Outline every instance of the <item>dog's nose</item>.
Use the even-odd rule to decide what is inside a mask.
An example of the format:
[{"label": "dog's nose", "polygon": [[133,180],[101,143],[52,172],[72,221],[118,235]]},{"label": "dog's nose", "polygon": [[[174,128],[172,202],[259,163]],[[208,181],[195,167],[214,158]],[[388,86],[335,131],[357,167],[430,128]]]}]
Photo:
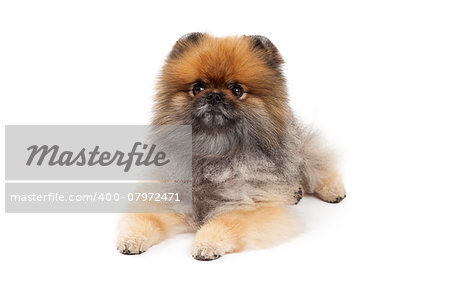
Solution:
[{"label": "dog's nose", "polygon": [[222,102],[223,98],[221,94],[213,92],[210,92],[206,97],[206,101],[210,104],[214,105]]}]

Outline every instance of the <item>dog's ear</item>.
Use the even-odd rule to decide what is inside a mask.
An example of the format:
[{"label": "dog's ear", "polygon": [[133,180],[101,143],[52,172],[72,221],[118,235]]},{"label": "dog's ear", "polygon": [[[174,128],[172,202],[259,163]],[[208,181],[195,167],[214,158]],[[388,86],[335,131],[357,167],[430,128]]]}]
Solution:
[{"label": "dog's ear", "polygon": [[250,35],[244,37],[249,38],[252,44],[253,49],[256,49],[263,52],[269,65],[274,68],[279,68],[284,61],[281,56],[278,50],[272,42],[266,37],[259,35]]},{"label": "dog's ear", "polygon": [[170,59],[179,57],[185,50],[191,46],[196,44],[202,39],[206,36],[206,34],[198,32],[193,32],[184,35],[176,42],[171,51],[169,55]]}]

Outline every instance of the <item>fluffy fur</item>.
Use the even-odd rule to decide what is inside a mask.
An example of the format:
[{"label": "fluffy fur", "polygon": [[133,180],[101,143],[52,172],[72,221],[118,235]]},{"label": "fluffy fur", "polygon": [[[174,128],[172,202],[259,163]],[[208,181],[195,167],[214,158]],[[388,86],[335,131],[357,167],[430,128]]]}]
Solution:
[{"label": "fluffy fur", "polygon": [[[305,193],[313,194],[328,202],[340,202],[345,196],[345,190],[337,170],[333,153],[324,146],[317,134],[296,120],[288,104],[287,90],[282,70],[283,59],[271,41],[261,36],[246,36],[219,38],[200,33],[192,33],[182,37],[174,46],[161,72],[155,101],[153,125],[192,125],[193,136],[193,214],[141,214],[125,215],[120,223],[118,247],[123,254],[138,254],[171,235],[185,231],[198,231],[192,250],[193,257],[200,260],[211,260],[228,253],[250,248],[267,247],[295,235],[298,231],[296,220],[287,211],[287,205],[297,204]],[[243,94],[233,92],[237,85]],[[196,91],[196,85],[202,88]]]}]

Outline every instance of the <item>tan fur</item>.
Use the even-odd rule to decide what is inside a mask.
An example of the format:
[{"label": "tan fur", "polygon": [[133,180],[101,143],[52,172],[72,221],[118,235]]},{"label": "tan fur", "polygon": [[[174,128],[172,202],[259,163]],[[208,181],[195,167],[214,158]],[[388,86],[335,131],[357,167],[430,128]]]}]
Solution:
[{"label": "tan fur", "polygon": [[332,171],[328,176],[320,187],[318,187],[315,191],[316,196],[320,198],[321,200],[332,203],[340,202],[346,195],[345,188],[340,175],[336,171]]},{"label": "tan fur", "polygon": [[221,215],[211,220],[207,223],[197,232],[195,240],[192,247],[192,256],[197,259],[202,260],[209,260],[217,258],[227,253],[238,252],[244,250],[265,248],[273,246],[297,235],[300,231],[300,225],[295,217],[288,213],[287,208],[283,207],[268,207],[245,211],[243,210],[232,211]]},{"label": "tan fur", "polygon": [[137,213],[135,214],[127,214],[123,215],[119,223],[117,245],[118,250],[122,253],[127,254],[140,254],[144,252],[150,247],[175,234],[186,232],[192,230],[192,228],[184,215],[175,213],[161,213],[141,214]]}]

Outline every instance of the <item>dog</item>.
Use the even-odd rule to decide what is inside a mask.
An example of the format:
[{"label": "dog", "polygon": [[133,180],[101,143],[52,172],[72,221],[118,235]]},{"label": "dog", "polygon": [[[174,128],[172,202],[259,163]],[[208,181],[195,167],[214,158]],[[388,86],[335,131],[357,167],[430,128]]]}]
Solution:
[{"label": "dog", "polygon": [[192,256],[198,260],[214,260],[226,254],[248,249],[265,248],[280,243],[298,234],[300,227],[296,218],[289,212],[289,206],[299,203],[304,194],[311,194],[326,202],[337,203],[347,196],[338,170],[334,151],[324,146],[320,136],[297,119],[289,106],[286,82],[282,69],[284,61],[278,50],[268,38],[261,36],[214,37],[205,33],[190,33],[180,38],[173,47],[167,58],[160,74],[154,106],[153,125],[192,125],[192,213],[174,213],[125,214],[119,223],[118,250],[124,254],[141,254],[150,247],[177,233],[197,232],[192,248]]}]

